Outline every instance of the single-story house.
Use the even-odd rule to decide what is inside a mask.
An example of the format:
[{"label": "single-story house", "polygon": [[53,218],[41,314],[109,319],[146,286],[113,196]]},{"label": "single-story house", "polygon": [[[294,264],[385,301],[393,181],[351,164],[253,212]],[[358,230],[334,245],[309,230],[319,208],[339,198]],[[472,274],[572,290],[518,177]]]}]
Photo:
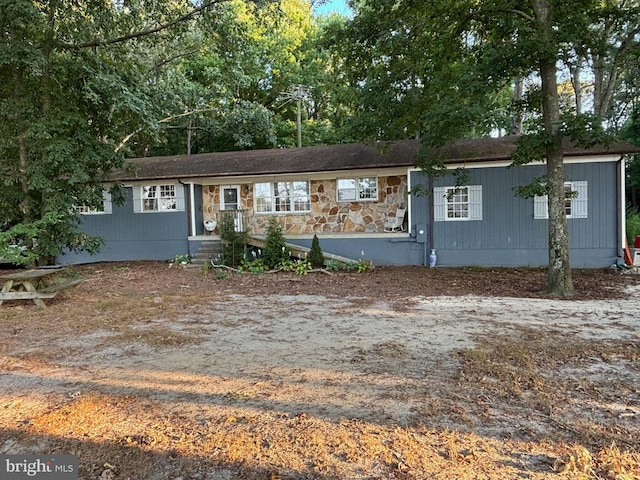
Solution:
[{"label": "single-story house", "polygon": [[[124,183],[127,202],[116,206],[105,192],[104,207],[98,211],[85,209],[81,227],[89,234],[102,236],[105,242],[101,252],[93,256],[83,253],[68,253],[57,259],[62,263],[135,260],[167,260],[182,254],[195,255],[204,243],[218,237],[217,223],[223,213],[233,214],[236,227],[254,236],[263,235],[270,217],[277,216],[288,243],[308,248],[317,233],[323,252],[382,265],[427,265],[430,251],[435,248],[440,266],[545,266],[548,262],[548,227],[546,197],[525,199],[514,196],[514,188],[545,174],[544,162],[509,168],[517,137],[459,140],[437,150],[448,169],[467,168],[468,184],[458,187],[452,175],[430,179],[416,166],[421,146],[419,140],[405,140],[375,145],[351,144],[129,159],[134,171],[114,171],[112,180]],[[566,205],[572,267],[595,268],[610,266],[623,256],[625,223],[625,156],[640,151],[625,142],[585,149],[568,144],[564,146],[566,187],[568,192]],[[393,224],[395,214],[402,214],[402,219]],[[416,186],[430,193],[416,194]]]}]

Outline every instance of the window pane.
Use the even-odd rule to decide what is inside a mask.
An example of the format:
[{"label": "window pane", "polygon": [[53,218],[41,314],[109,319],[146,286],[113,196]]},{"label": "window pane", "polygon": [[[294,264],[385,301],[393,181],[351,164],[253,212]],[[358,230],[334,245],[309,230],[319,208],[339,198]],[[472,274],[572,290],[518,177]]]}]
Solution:
[{"label": "window pane", "polygon": [[255,209],[257,213],[266,213],[273,212],[273,203],[271,187],[271,183],[257,183],[254,185],[255,203]]},{"label": "window pane", "polygon": [[255,206],[256,212],[261,213],[268,213],[273,211],[273,207],[272,200],[271,198],[257,198],[256,201]]},{"label": "window pane", "polygon": [[337,188],[340,189],[355,189],[355,179],[338,179],[337,184]]},{"label": "window pane", "polygon": [[297,182],[293,182],[293,191],[295,196],[309,195],[309,182],[305,181],[295,181]]},{"label": "window pane", "polygon": [[143,211],[156,211],[158,208],[156,197],[157,193],[157,186],[143,186]]},{"label": "window pane", "polygon": [[338,190],[338,196],[337,200],[341,202],[348,201],[352,201],[356,199],[356,193],[355,189],[351,190],[350,190],[344,189],[346,190]]},{"label": "window pane", "polygon": [[468,187],[451,187],[446,189],[445,201],[447,210],[447,218],[454,219],[463,219],[469,217],[469,191]]},{"label": "window pane", "polygon": [[296,197],[294,204],[294,210],[297,211],[308,211],[311,209],[310,204],[310,198],[307,196],[299,196],[301,197]]},{"label": "window pane", "polygon": [[177,206],[176,204],[175,191],[175,185],[160,185],[160,206],[162,210],[175,210]]},{"label": "window pane", "polygon": [[573,195],[572,187],[571,183],[565,183],[564,185],[565,199],[565,212],[567,217],[571,217],[572,207],[572,193]]}]

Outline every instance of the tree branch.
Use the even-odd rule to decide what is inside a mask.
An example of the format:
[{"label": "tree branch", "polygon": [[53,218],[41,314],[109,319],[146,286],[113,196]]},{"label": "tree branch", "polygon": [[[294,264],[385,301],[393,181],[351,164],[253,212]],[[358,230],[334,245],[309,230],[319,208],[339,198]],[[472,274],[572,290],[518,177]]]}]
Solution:
[{"label": "tree branch", "polygon": [[68,44],[60,42],[55,43],[58,47],[67,50],[78,50],[86,48],[93,48],[116,44],[154,34],[172,27],[178,24],[191,19],[208,8],[214,5],[229,1],[230,0],[210,0],[199,7],[173,20],[153,28],[132,33],[111,39],[102,40],[98,39],[89,42],[74,44]]},{"label": "tree branch", "polygon": [[[158,121],[158,123],[167,123],[177,118],[180,118],[192,115],[197,113],[214,110],[213,108],[206,108],[204,109],[198,109],[187,112],[166,117]],[[140,127],[124,137],[115,149],[115,153],[116,152],[120,151],[133,136],[141,132],[145,127]]]}]

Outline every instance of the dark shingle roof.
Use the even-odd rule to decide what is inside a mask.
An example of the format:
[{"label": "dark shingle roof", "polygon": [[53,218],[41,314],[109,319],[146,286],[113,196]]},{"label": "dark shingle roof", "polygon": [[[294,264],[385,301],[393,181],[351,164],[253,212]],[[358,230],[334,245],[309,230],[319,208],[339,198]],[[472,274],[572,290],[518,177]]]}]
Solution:
[{"label": "dark shingle roof", "polygon": [[[125,181],[148,179],[167,179],[274,174],[305,173],[392,167],[411,167],[416,165],[421,145],[419,140],[402,140],[393,142],[383,142],[373,145],[359,143],[297,148],[205,153],[203,154],[137,158],[127,160],[134,168],[134,174],[121,169],[112,173],[111,179]],[[451,142],[438,150],[446,163],[509,160],[518,137],[467,139]],[[580,156],[604,154],[624,154],[639,153],[640,149],[621,142],[608,147],[598,146],[588,149],[565,145],[565,156]]]}]

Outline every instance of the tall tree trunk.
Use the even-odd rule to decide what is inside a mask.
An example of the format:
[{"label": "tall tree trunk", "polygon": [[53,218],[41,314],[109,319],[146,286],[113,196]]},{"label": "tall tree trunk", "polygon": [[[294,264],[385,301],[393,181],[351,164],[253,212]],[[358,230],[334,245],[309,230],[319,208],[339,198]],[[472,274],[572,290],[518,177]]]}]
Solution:
[{"label": "tall tree trunk", "polygon": [[513,100],[516,105],[516,109],[513,114],[511,120],[511,135],[521,135],[523,128],[523,122],[524,118],[522,108],[520,104],[522,101],[524,94],[524,82],[522,77],[518,77],[514,79],[514,89]]},{"label": "tall tree trunk", "polygon": [[[569,246],[568,231],[565,208],[564,173],[561,124],[557,82],[557,74],[556,59],[554,55],[543,54],[539,66],[542,85],[542,108],[545,131],[550,140],[546,148],[547,164],[548,209],[549,215],[548,223],[549,229],[549,260],[547,286],[550,293],[561,296],[570,296],[574,294],[569,255]],[[549,44],[542,47],[542,51],[551,52],[553,34],[551,8],[547,0],[531,0],[538,24],[543,38]]]},{"label": "tall tree trunk", "polygon": [[582,70],[581,65],[581,59],[578,59],[577,63],[574,68],[571,69],[571,80],[573,85],[575,100],[576,114],[582,114],[582,93],[581,74]]}]

